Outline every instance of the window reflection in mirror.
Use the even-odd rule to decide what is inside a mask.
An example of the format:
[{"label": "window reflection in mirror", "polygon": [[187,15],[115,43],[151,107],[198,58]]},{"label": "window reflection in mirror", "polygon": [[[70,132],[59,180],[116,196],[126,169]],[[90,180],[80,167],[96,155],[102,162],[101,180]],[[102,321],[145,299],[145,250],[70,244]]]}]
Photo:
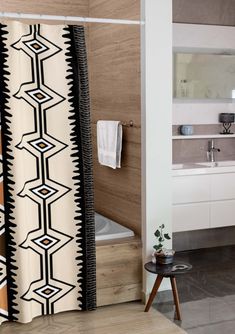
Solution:
[{"label": "window reflection in mirror", "polygon": [[174,94],[174,98],[185,99],[235,99],[235,55],[208,54],[196,53],[174,53],[174,76],[173,81],[174,85],[173,90]]}]

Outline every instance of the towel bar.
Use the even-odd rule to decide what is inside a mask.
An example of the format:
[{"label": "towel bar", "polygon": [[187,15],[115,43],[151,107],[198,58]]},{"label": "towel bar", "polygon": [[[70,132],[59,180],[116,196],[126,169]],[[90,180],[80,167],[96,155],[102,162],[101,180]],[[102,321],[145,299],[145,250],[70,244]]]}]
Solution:
[{"label": "towel bar", "polygon": [[134,122],[135,121],[131,120],[128,122],[120,122],[122,126],[127,127],[134,127]]},{"label": "towel bar", "polygon": [[133,120],[130,120],[129,123],[125,122],[121,122],[122,126],[127,127],[133,127],[134,125],[134,124]]}]

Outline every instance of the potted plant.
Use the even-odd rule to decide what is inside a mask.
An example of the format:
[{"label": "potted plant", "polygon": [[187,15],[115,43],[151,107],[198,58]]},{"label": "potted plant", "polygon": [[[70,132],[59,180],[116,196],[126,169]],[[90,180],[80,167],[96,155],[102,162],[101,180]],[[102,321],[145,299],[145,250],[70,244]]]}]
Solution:
[{"label": "potted plant", "polygon": [[154,234],[156,238],[157,242],[156,243],[153,247],[155,250],[155,252],[153,253],[155,260],[156,263],[161,264],[169,264],[173,263],[173,262],[175,251],[171,249],[168,249],[164,248],[164,244],[165,240],[170,240],[171,238],[168,233],[164,233],[165,225],[163,224],[159,226],[159,227],[155,232]]}]

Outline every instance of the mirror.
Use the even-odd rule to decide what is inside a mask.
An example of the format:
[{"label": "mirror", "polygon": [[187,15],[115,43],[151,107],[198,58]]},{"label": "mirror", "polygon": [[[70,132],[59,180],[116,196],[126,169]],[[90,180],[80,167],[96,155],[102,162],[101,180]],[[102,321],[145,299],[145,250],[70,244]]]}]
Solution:
[{"label": "mirror", "polygon": [[204,100],[207,99],[235,99],[235,55],[231,55],[194,53],[178,53],[174,53],[174,76],[173,81],[174,85],[173,90],[174,98],[187,100],[198,99]]}]

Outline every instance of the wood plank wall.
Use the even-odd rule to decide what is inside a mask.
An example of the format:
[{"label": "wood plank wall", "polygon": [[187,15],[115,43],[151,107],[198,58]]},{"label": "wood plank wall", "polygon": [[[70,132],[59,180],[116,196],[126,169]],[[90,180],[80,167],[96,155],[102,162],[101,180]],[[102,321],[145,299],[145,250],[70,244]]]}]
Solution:
[{"label": "wood plank wall", "polygon": [[140,0],[89,0],[89,13],[90,17],[98,17],[105,18],[120,19],[139,20],[140,18]]},{"label": "wood plank wall", "polygon": [[235,24],[235,0],[173,0],[173,21],[179,23],[205,24],[223,25],[234,26]]},{"label": "wood plank wall", "polygon": [[[90,82],[94,152],[95,205],[98,212],[132,229],[140,236],[141,230],[141,128],[140,83],[140,26],[109,25],[98,25],[92,24],[89,28],[89,62]],[[134,128],[123,128],[124,132],[122,160],[122,168],[118,170],[113,170],[107,167],[100,166],[97,161],[96,136],[96,123],[99,119],[128,121],[134,120]],[[132,0],[90,0],[89,17],[101,17],[135,19],[140,19],[140,1]]]},{"label": "wood plank wall", "polygon": [[55,15],[59,15],[88,16],[88,0],[40,0],[42,1],[36,0],[0,0],[0,12],[12,12],[27,13],[42,14]]}]

